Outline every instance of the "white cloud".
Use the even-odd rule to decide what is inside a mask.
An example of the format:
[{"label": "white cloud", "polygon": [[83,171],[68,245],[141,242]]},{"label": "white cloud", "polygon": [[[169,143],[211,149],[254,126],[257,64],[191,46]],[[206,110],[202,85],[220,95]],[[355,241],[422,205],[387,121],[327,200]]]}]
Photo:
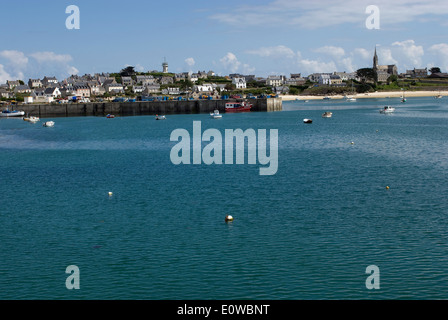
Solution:
[{"label": "white cloud", "polygon": [[340,47],[330,46],[325,46],[314,50],[315,52],[320,53],[339,59],[345,56],[345,51],[344,49]]},{"label": "white cloud", "polygon": [[185,63],[189,66],[191,67],[195,65],[195,61],[194,58],[190,57],[190,58],[185,59]]},{"label": "white cloud", "polygon": [[433,64],[433,66],[437,66],[441,68],[442,72],[446,72],[448,69],[448,44],[446,43],[442,43],[434,45],[433,45],[427,50],[436,56],[438,62]]},{"label": "white cloud", "polygon": [[23,52],[12,50],[5,50],[0,52],[0,57],[7,59],[10,63],[11,64],[17,67],[25,67],[28,63],[28,59]]},{"label": "white cloud", "polygon": [[[365,27],[365,21],[368,16],[365,12],[366,7],[372,4],[370,0],[323,0],[315,1],[293,0],[272,0],[268,2],[258,5],[240,5],[229,11],[224,13],[213,14],[209,18],[226,24],[239,25],[239,21],[244,21],[246,26],[260,26],[265,25],[282,27],[297,26],[308,29],[324,28],[347,23],[359,25],[361,27]],[[374,4],[380,8],[381,28],[385,25],[400,24],[406,22],[415,21],[423,16],[428,16],[434,17],[448,14],[448,2],[437,0],[376,0]],[[440,19],[438,23],[444,23],[444,19]]]},{"label": "white cloud", "polygon": [[379,48],[381,49],[377,49],[377,53],[379,62],[379,65],[385,65],[394,64],[398,64],[398,61],[393,58],[391,49],[385,48]]},{"label": "white cloud", "polygon": [[256,55],[263,57],[277,57],[294,58],[295,54],[293,50],[283,45],[278,45],[280,46],[266,47],[262,47],[258,49],[254,50],[250,50],[246,51],[246,53]]},{"label": "white cloud", "polygon": [[395,55],[400,62],[402,66],[408,69],[416,67],[416,68],[420,68],[422,65],[422,59],[424,55],[424,50],[422,46],[417,46],[414,40],[408,40],[400,42],[399,41],[392,43],[393,50]]},{"label": "white cloud", "polygon": [[324,62],[316,60],[302,59],[301,58],[298,62],[298,66],[303,74],[308,74],[321,72],[326,73],[333,72],[337,70],[336,64],[332,61],[328,62]]},{"label": "white cloud", "polygon": [[12,78],[10,74],[5,70],[3,65],[1,63],[0,65],[0,83],[6,83],[7,80],[12,80]]},{"label": "white cloud", "polygon": [[234,73],[235,72],[238,70],[241,64],[241,62],[239,62],[235,54],[228,52],[224,57],[219,60],[224,68],[229,70]]},{"label": "white cloud", "polygon": [[30,56],[37,60],[39,63],[52,62],[67,63],[73,60],[74,59],[70,56],[72,55],[64,54],[57,54],[53,52],[35,52],[37,53],[30,54]]},{"label": "white cloud", "polygon": [[355,48],[353,52],[354,55],[359,56],[364,60],[371,59],[373,57],[373,53],[363,48]]}]

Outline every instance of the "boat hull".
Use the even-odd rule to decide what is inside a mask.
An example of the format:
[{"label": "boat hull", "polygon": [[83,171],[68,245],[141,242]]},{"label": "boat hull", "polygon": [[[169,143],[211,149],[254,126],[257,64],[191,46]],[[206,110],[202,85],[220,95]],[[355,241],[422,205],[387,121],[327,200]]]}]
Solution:
[{"label": "boat hull", "polygon": [[25,113],[24,111],[18,111],[14,112],[15,111],[11,112],[4,112],[0,113],[0,117],[22,117],[26,114]]}]

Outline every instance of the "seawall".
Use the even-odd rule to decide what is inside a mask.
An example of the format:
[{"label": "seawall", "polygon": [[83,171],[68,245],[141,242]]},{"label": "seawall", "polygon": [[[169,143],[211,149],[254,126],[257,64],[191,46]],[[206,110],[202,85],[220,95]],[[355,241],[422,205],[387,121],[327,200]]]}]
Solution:
[{"label": "seawall", "polygon": [[[39,104],[21,105],[16,109],[25,111],[26,114],[43,118],[54,117],[96,116],[104,116],[108,114],[112,114],[118,116],[130,116],[163,114],[180,114],[203,113],[209,113],[218,110],[222,113],[225,113],[225,103],[230,100],[201,100],[179,101],[172,100],[170,101],[130,102],[120,102],[82,103],[58,104]],[[270,112],[282,110],[282,98],[266,98],[264,99],[249,99],[253,106],[252,111]]]}]

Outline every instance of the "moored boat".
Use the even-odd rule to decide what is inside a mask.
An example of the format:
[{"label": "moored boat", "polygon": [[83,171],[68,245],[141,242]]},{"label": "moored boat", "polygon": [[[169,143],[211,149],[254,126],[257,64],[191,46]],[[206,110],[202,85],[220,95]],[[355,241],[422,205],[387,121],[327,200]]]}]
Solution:
[{"label": "moored boat", "polygon": [[325,118],[331,118],[332,116],[332,112],[326,112],[322,114],[322,117]]},{"label": "moored boat", "polygon": [[302,121],[306,124],[311,124],[313,122],[312,119],[305,119]]},{"label": "moored boat", "polygon": [[251,110],[252,106],[253,105],[246,102],[229,102],[225,104],[226,113],[227,112],[248,112]]},{"label": "moored boat", "polygon": [[389,113],[393,113],[395,110],[395,108],[389,106],[385,106],[384,108],[380,110],[380,113],[386,114]]},{"label": "moored boat", "polygon": [[214,110],[214,112],[212,113],[210,113],[211,118],[215,119],[222,118],[222,116],[219,112],[219,110]]},{"label": "moored boat", "polygon": [[25,113],[24,111],[20,111],[16,110],[10,111],[9,109],[5,109],[7,110],[3,110],[0,114],[0,117],[22,117],[26,114]]},{"label": "moored boat", "polygon": [[156,115],[156,118],[154,119],[159,120],[166,120],[166,118],[163,114],[162,116]]},{"label": "moored boat", "polygon": [[115,118],[115,115],[108,114],[106,117],[107,118]]},{"label": "moored boat", "polygon": [[44,123],[43,126],[46,127],[54,127],[55,123],[56,122],[50,121],[48,121]]},{"label": "moored boat", "polygon": [[28,116],[30,117],[24,117],[23,120],[31,123],[36,123],[40,121],[40,118],[38,117],[32,116]]}]

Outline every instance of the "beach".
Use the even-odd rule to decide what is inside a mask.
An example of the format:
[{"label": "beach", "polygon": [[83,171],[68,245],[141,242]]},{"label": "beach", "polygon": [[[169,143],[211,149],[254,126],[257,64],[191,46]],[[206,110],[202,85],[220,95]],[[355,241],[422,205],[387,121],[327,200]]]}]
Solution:
[{"label": "beach", "polygon": [[[359,98],[393,98],[402,97],[403,91],[392,91],[390,92],[382,92],[364,93],[360,93],[352,95],[348,95],[349,97],[358,99]],[[406,98],[407,97],[428,97],[440,95],[444,96],[448,96],[448,90],[443,91],[404,91]],[[302,100],[321,100],[326,96],[306,95],[281,95],[280,97],[283,101]],[[332,99],[344,99],[345,95],[327,95]]]}]

